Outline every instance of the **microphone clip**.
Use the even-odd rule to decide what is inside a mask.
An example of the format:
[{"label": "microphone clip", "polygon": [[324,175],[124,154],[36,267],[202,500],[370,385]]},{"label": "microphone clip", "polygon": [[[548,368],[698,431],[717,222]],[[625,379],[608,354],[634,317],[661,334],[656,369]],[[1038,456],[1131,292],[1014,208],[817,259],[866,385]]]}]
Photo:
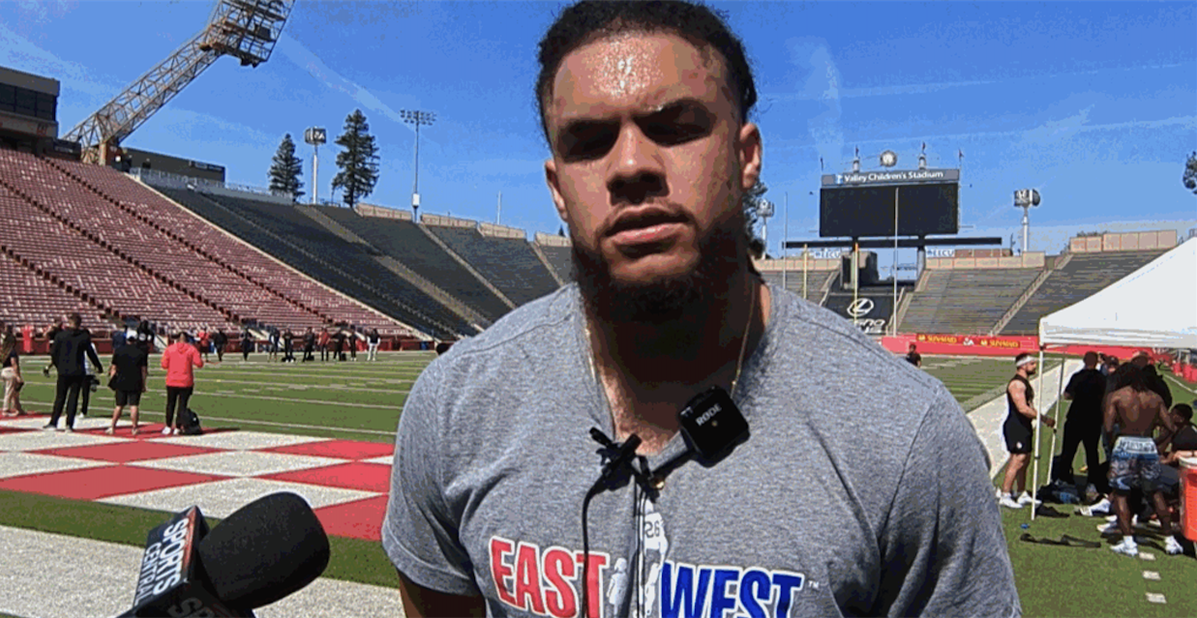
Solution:
[{"label": "microphone clip", "polygon": [[629,475],[635,477],[640,480],[641,473],[634,468],[633,462],[636,458],[636,451],[642,441],[635,433],[622,443],[616,443],[597,428],[590,428],[590,434],[593,439],[604,447],[600,452],[605,460],[599,481],[606,489],[612,490],[623,484]]}]

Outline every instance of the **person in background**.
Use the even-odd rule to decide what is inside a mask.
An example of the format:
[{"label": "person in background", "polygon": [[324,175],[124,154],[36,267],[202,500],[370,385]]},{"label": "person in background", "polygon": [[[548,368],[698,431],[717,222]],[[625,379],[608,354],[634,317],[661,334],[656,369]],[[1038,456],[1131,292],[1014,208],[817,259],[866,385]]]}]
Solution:
[{"label": "person in background", "polygon": [[[50,421],[42,429],[74,432],[73,426],[76,413],[80,388],[90,387],[84,363],[85,355],[90,361],[94,371],[102,371],[102,365],[92,344],[90,333],[81,326],[82,319],[78,313],[73,313],[68,317],[66,328],[58,332],[52,343],[52,362],[58,373],[55,398]],[[64,405],[67,414],[65,428],[57,428],[58,421],[64,410]]]},{"label": "person in background", "polygon": [[207,360],[211,349],[211,343],[209,329],[206,325],[199,330],[196,337],[199,349],[204,359]]},{"label": "person in background", "polygon": [[323,327],[319,333],[318,342],[319,348],[321,352],[321,358],[322,362],[327,361],[329,356],[330,334],[327,327]]},{"label": "person in background", "polygon": [[356,356],[359,339],[359,336],[355,326],[351,326],[347,337],[347,341],[351,359],[356,363]]},{"label": "person in background", "polygon": [[269,346],[268,350],[269,354],[268,359],[272,361],[278,357],[280,339],[281,335],[278,329],[274,327],[270,327],[268,335],[268,342]]},{"label": "person in background", "polygon": [[304,347],[302,360],[305,362],[314,361],[314,351],[316,343],[316,336],[312,328],[309,326],[303,336],[303,341]]},{"label": "person in background", "polygon": [[244,326],[241,334],[240,343],[241,349],[243,356],[243,361],[247,361],[254,342],[253,336],[248,326],[249,325]]},{"label": "person in background", "polygon": [[289,363],[294,363],[295,359],[293,354],[294,346],[294,335],[289,327],[282,336],[284,355],[280,362]]},{"label": "person in background", "polygon": [[[194,389],[194,368],[202,368],[205,364],[196,349],[187,343],[185,333],[180,332],[175,335],[173,344],[164,351],[161,361],[161,368],[167,371],[166,380],[167,397],[165,426],[161,432],[165,435],[177,434],[181,424],[178,420],[187,409],[188,403]],[[179,413],[176,418],[176,408]]]},{"label": "person in background", "polygon": [[98,352],[92,342],[90,345],[92,354],[85,356],[83,360],[85,373],[87,377],[82,389],[81,388],[80,416],[86,417],[89,410],[90,394],[95,392],[99,381],[97,377],[97,368],[87,361],[87,356],[98,358]]},{"label": "person in background", "polygon": [[1087,479],[1086,494],[1095,500],[1100,487],[1105,488],[1105,482],[1099,477],[1100,471],[1099,448],[1102,418],[1102,402],[1105,394],[1106,380],[1097,369],[1098,353],[1089,350],[1083,357],[1084,368],[1072,375],[1064,391],[1064,399],[1071,402],[1063,429],[1063,445],[1061,453],[1052,465],[1053,477],[1072,483],[1072,464],[1079,446],[1083,444],[1085,450]]},{"label": "person in background", "polygon": [[377,328],[372,328],[367,336],[368,352],[368,361],[377,361],[377,351],[381,340]]},{"label": "person in background", "polygon": [[43,333],[47,342],[47,353],[50,358],[42,371],[44,377],[49,377],[50,371],[54,366],[53,359],[53,346],[58,333],[63,331],[65,319],[60,319],[44,328]]},{"label": "person in background", "polygon": [[25,381],[20,372],[20,365],[16,338],[8,333],[0,333],[0,358],[3,364],[0,370],[0,376],[4,383],[2,412],[3,416],[16,416],[23,413],[19,402],[18,393]]},{"label": "person in background", "polygon": [[223,329],[218,329],[212,336],[212,341],[214,349],[218,357],[218,362],[222,362],[225,349],[228,342],[228,338]]},{"label": "person in background", "polygon": [[146,392],[148,373],[148,355],[137,342],[122,341],[115,349],[109,365],[109,387],[115,392],[115,406],[110,426],[106,432],[110,435],[115,433],[117,423],[125,406],[130,408],[132,426],[131,435],[136,436],[139,432],[139,407],[141,394]]},{"label": "person in background", "polygon": [[917,345],[913,342],[909,344],[907,356],[905,357],[908,362],[916,367],[921,368],[921,356],[917,351]]}]

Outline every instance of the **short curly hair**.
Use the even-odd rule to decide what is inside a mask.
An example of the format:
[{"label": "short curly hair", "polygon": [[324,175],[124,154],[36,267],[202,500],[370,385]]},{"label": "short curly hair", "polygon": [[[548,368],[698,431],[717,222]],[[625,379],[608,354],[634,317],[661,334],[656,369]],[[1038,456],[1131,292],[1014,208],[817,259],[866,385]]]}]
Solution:
[{"label": "short curly hair", "polygon": [[729,74],[729,80],[737,95],[741,122],[745,122],[757,99],[753,76],[741,41],[730,30],[723,15],[699,3],[676,0],[583,0],[563,10],[540,42],[538,48],[540,70],[536,85],[537,106],[544,137],[549,140],[546,111],[554,77],[566,55],[599,37],[625,32],[661,32],[674,34],[686,40],[702,51],[713,49],[721,55]]}]

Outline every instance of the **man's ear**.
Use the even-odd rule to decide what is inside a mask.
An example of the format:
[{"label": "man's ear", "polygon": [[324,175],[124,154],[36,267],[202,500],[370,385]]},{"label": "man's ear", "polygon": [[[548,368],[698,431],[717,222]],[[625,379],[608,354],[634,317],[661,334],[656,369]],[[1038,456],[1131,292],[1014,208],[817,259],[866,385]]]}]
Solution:
[{"label": "man's ear", "polygon": [[544,162],[545,176],[546,183],[550,191],[552,200],[559,215],[567,227],[571,227],[571,222],[564,198],[560,188],[560,178],[557,173],[556,160],[550,157]]},{"label": "man's ear", "polygon": [[741,168],[741,183],[743,191],[748,191],[755,185],[761,174],[762,160],[762,143],[759,128],[753,123],[745,123],[739,130],[736,146]]}]

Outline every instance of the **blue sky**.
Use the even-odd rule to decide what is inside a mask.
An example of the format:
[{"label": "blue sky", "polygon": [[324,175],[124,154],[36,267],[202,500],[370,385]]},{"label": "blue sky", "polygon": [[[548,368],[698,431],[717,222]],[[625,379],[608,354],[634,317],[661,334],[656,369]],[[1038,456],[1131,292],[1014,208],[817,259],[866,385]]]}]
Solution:
[{"label": "blue sky", "polygon": [[[1011,206],[1013,190],[1038,187],[1044,204],[1032,213],[1031,249],[1057,253],[1076,230],[1187,229],[1197,225],[1197,198],[1180,185],[1184,160],[1197,146],[1197,6],[1193,2],[1002,3],[719,2],[748,49],[761,99],[753,118],[764,134],[764,179],[778,210],[767,231],[771,253],[777,254],[781,238],[815,238],[821,156],[827,173],[847,170],[858,146],[865,170],[878,168],[877,155],[888,147],[899,154],[898,169],[912,169],[923,141],[932,167],[954,167],[962,150],[961,233],[1009,237],[1018,230],[1022,213]],[[270,61],[252,70],[222,58],[124,143],[129,146],[225,165],[229,181],[262,186],[274,151],[285,132],[300,142],[306,192],[311,195],[311,148],[301,143],[305,126],[325,126],[331,139],[340,134],[346,114],[361,107],[381,148],[381,179],[369,202],[406,209],[412,188],[414,131],[397,116],[401,108],[434,111],[438,122],[421,130],[419,176],[422,211],[495,222],[500,191],[503,224],[554,234],[560,225],[542,178],[546,147],[539,133],[532,91],[537,71],[536,44],[562,2],[344,2],[299,0]],[[60,79],[59,120],[63,134],[201,29],[215,1],[97,2],[7,0],[0,3],[0,65]],[[335,145],[321,148],[320,196],[329,198]],[[782,225],[788,192],[789,228]]]}]

